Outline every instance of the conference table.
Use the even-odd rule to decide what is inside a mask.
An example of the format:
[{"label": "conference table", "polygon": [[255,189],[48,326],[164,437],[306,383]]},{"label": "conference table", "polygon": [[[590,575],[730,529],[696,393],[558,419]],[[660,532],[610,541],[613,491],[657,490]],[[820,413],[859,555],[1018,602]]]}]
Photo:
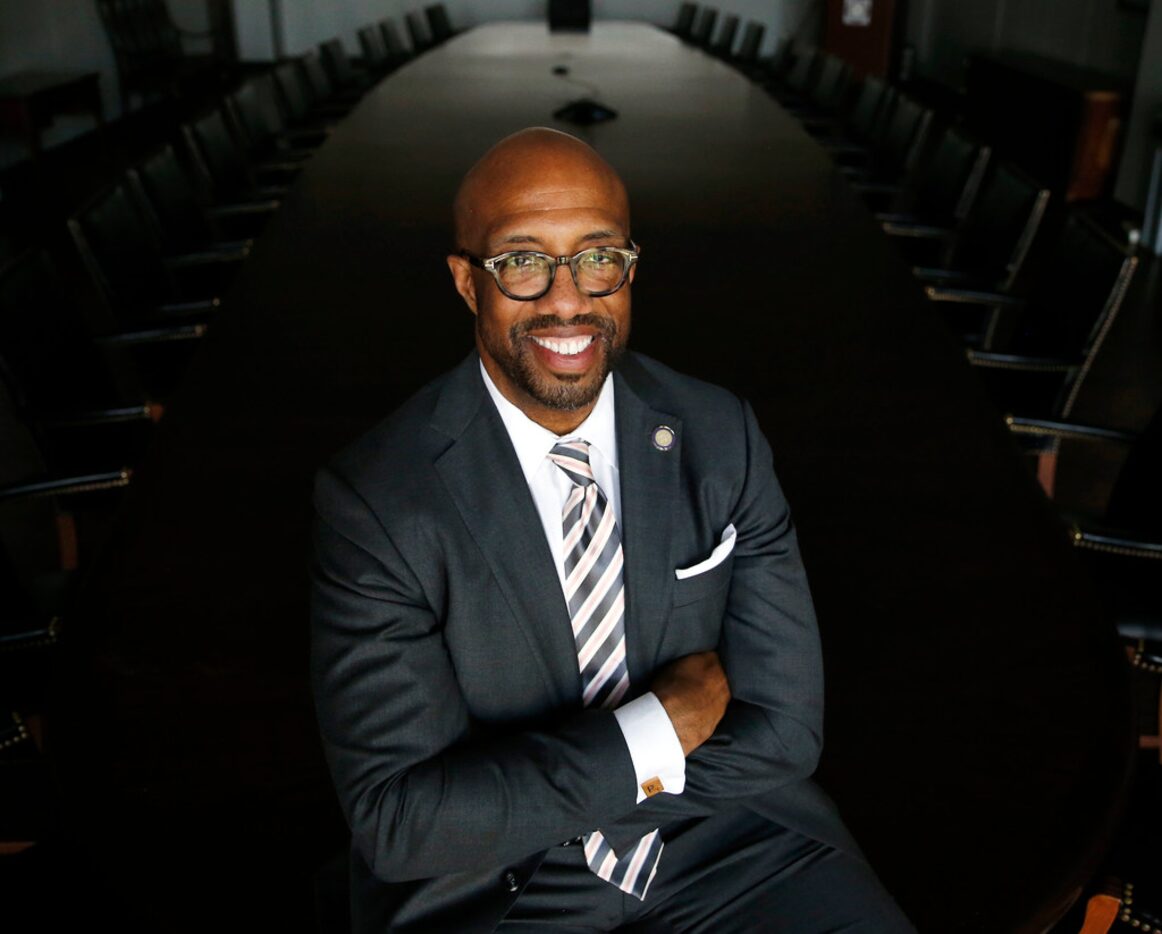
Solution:
[{"label": "conference table", "polygon": [[[112,543],[93,572],[73,632],[78,647],[59,740],[70,818],[125,913],[147,931],[312,930],[312,881],[347,839],[321,755],[307,683],[307,573],[312,473],[332,455],[472,348],[472,321],[447,275],[451,200],[460,176],[493,141],[525,125],[557,125],[592,143],[625,177],[642,257],[634,287],[633,348],[748,397],[773,447],[776,469],[791,504],[818,612],[826,666],[826,746],[818,776],[889,888],[923,931],[1042,931],[1067,908],[1094,871],[1116,825],[1132,748],[1124,659],[1055,518],[945,326],[924,304],[901,258],[820,146],[759,87],[726,65],[645,23],[597,22],[589,34],[550,34],[542,23],[517,22],[480,26],[423,55],[376,85],[311,159],[241,270],[137,474]],[[617,119],[583,128],[555,122],[554,110],[585,96],[617,110]]]}]

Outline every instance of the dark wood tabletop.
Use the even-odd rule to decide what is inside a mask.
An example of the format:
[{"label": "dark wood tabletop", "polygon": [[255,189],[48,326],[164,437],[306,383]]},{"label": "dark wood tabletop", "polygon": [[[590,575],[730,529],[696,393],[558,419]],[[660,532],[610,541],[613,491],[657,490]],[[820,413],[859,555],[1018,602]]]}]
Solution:
[{"label": "dark wood tabletop", "polygon": [[826,751],[819,775],[887,884],[923,931],[1040,931],[1067,907],[1091,872],[1116,820],[1131,747],[1124,661],[1058,525],[949,334],[923,302],[903,262],[817,144],[760,89],[726,66],[645,24],[598,23],[591,34],[550,36],[542,25],[508,23],[474,29],[401,69],[373,90],[314,157],[242,269],[132,490],[114,542],[90,583],[77,630],[83,633],[63,743],[71,812],[118,890],[153,931],[309,929],[313,871],[346,840],[318,746],[306,678],[306,580],[311,476],[321,462],[470,350],[471,322],[446,273],[450,203],[459,177],[494,140],[527,124],[553,124],[554,109],[588,94],[619,111],[616,121],[573,131],[596,146],[626,179],[642,258],[634,289],[634,347],[679,369],[731,387],[751,399],[773,447],[777,469],[792,506],[818,610],[827,670]]}]

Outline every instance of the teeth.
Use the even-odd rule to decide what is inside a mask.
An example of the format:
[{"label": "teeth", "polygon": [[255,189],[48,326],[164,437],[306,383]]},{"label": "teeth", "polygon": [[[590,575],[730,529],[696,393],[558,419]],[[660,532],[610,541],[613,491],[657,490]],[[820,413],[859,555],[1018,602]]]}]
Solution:
[{"label": "teeth", "polygon": [[586,349],[594,339],[593,335],[566,339],[543,338],[530,335],[534,342],[556,354],[563,355],[575,355]]}]

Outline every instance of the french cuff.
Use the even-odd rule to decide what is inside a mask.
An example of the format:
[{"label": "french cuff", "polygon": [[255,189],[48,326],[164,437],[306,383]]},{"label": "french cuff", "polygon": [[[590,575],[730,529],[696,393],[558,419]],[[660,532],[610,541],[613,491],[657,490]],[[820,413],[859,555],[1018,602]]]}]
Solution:
[{"label": "french cuff", "polygon": [[629,750],[637,781],[637,804],[658,793],[680,794],[684,789],[686,760],[679,740],[669,717],[661,703],[651,691],[613,711]]}]

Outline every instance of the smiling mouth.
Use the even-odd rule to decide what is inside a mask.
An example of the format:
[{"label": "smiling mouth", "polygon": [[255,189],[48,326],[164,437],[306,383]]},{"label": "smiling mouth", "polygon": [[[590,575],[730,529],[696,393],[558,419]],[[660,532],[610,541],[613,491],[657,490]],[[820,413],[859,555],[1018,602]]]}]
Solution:
[{"label": "smiling mouth", "polygon": [[533,335],[529,335],[530,339],[539,346],[555,354],[562,356],[573,356],[581,353],[589,347],[595,339],[595,335],[588,335],[563,339],[540,337]]}]

